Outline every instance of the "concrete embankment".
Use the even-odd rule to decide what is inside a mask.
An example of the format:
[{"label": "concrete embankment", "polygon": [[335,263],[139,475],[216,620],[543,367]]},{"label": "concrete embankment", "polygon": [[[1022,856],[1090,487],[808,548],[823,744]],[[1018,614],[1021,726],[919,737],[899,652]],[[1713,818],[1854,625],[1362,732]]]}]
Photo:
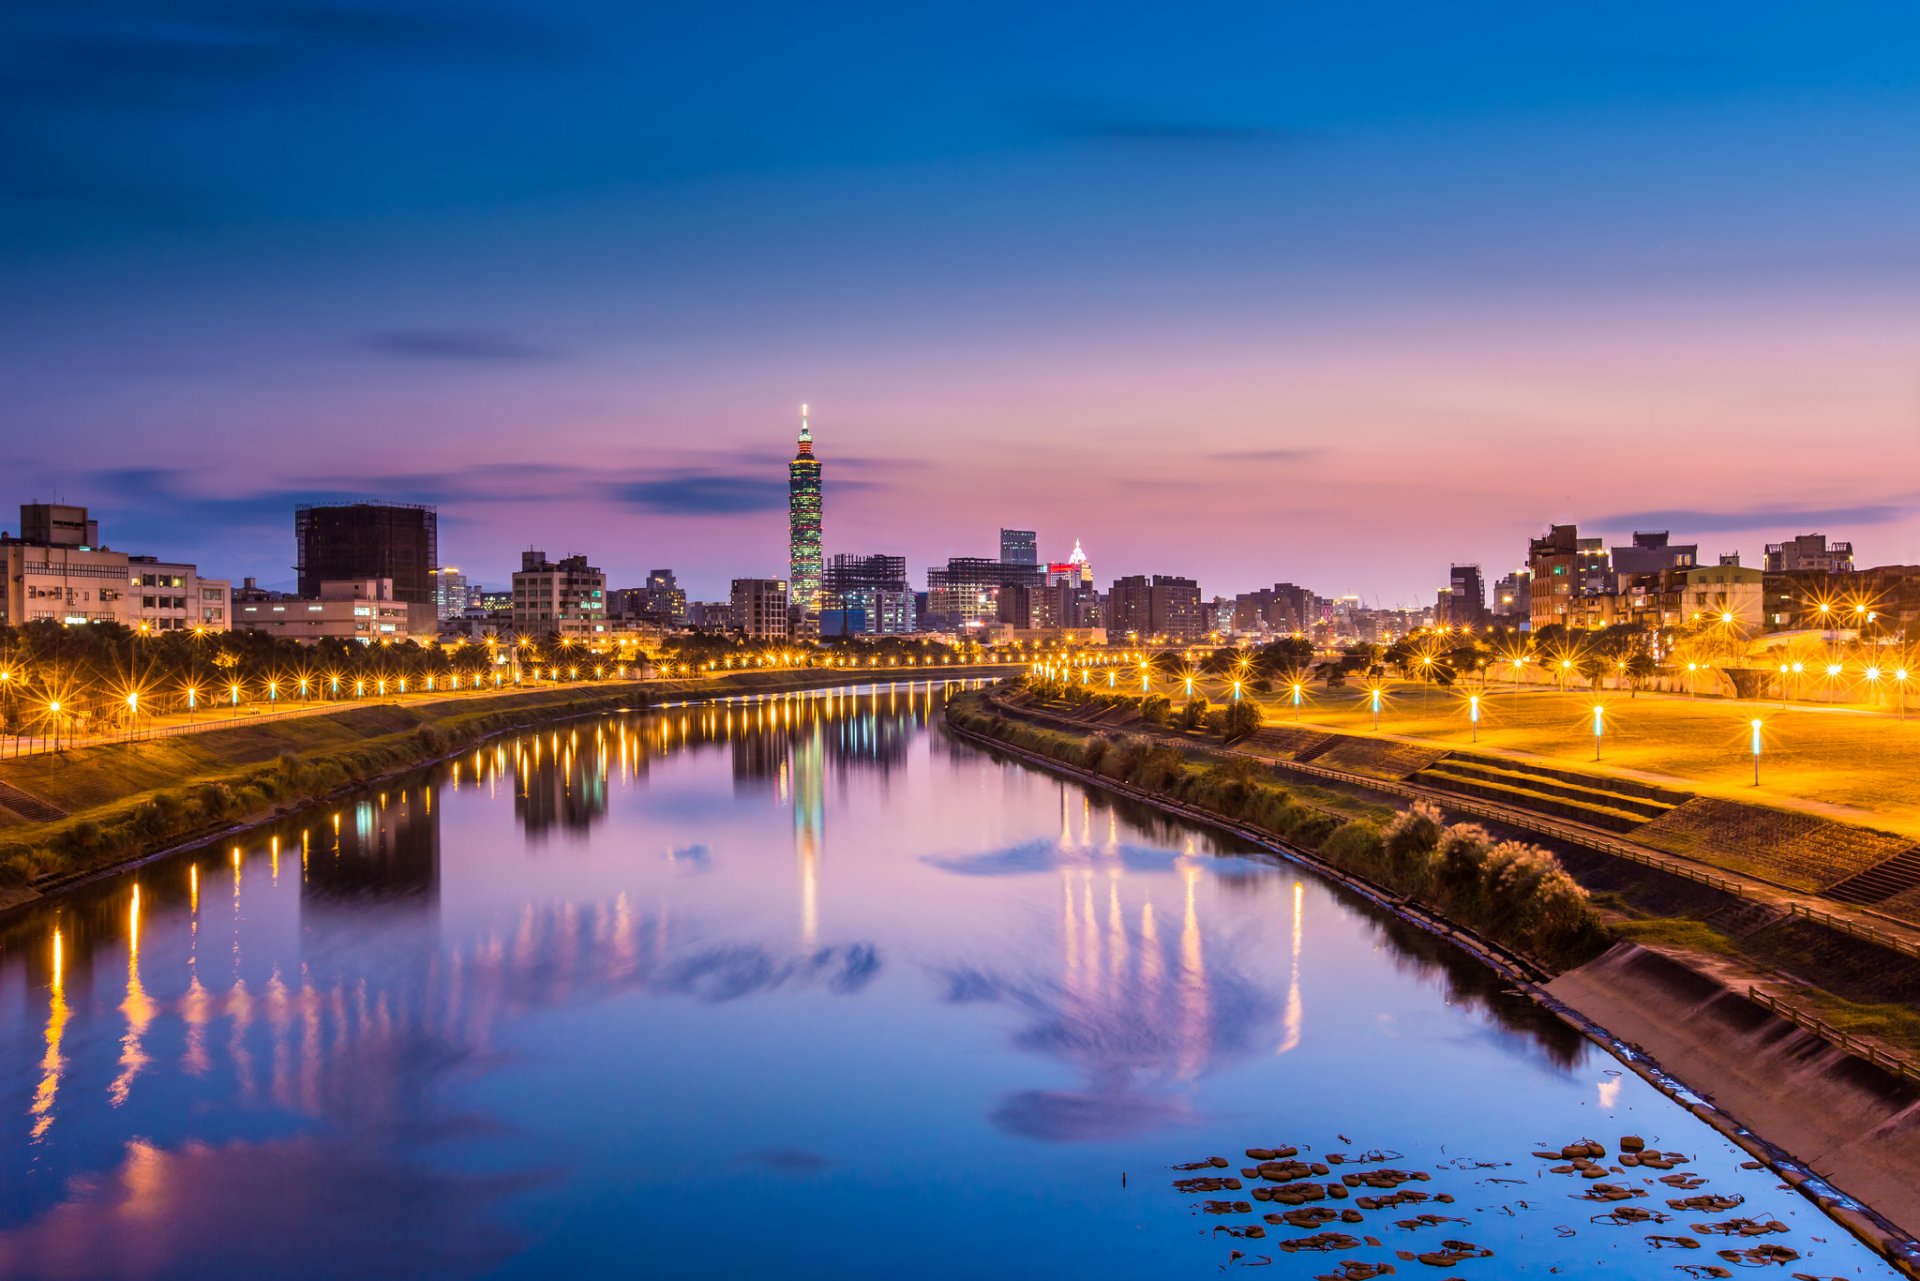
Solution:
[{"label": "concrete embankment", "polygon": [[[1546,984],[1545,992],[1638,1050],[1711,1103],[1716,1111],[1747,1127],[1900,1228],[1910,1238],[1920,1231],[1920,1088],[1855,1057],[1747,1000],[1713,977],[1666,955],[1623,943],[1601,957]],[[1870,1237],[1881,1230],[1842,1202],[1827,1207],[1859,1234]]]}]

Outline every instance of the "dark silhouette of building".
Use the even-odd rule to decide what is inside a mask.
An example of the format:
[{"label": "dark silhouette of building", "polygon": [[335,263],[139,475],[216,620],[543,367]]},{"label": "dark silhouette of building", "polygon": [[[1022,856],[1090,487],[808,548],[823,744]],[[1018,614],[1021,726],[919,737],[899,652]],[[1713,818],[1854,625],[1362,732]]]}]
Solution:
[{"label": "dark silhouette of building", "polygon": [[1484,579],[1479,565],[1452,565],[1450,569],[1448,589],[1440,593],[1435,612],[1435,624],[1479,628],[1486,624],[1487,614]]},{"label": "dark silhouette of building", "polygon": [[1037,535],[1035,531],[1001,528],[1000,533],[1000,560],[1004,563],[1016,565],[1031,566],[1039,564],[1037,548]]},{"label": "dark silhouette of building", "polygon": [[322,582],[379,579],[391,579],[394,599],[409,605],[435,606],[437,555],[437,513],[433,507],[409,504],[356,503],[339,505],[300,505],[295,513],[297,591],[302,598],[318,599]]},{"label": "dark silhouette of building", "polygon": [[1109,595],[1107,628],[1110,636],[1131,635],[1141,639],[1161,637],[1171,641],[1185,641],[1203,638],[1208,632],[1208,611],[1203,605],[1200,588],[1195,580],[1169,575],[1134,575],[1115,580]]}]

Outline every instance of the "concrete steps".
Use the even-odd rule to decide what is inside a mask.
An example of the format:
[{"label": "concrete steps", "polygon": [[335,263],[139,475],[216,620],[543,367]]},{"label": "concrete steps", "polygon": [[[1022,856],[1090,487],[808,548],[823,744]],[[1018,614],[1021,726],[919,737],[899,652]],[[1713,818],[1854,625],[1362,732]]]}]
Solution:
[{"label": "concrete steps", "polygon": [[1875,905],[1920,888],[1920,844],[1907,849],[1827,889],[1823,896],[1840,902],[1858,905]]}]

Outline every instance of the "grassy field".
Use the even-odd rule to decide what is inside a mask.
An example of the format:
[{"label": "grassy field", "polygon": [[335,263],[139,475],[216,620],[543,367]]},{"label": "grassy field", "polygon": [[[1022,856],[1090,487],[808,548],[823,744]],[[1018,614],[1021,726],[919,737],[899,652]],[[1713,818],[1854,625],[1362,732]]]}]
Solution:
[{"label": "grassy field", "polygon": [[[1551,688],[1501,685],[1455,692],[1397,680],[1388,685],[1379,719],[1380,736],[1416,739],[1449,748],[1469,748],[1472,736],[1467,693],[1481,693],[1478,741],[1473,750],[1522,755],[1603,773],[1622,773],[1704,794],[1795,808],[1920,836],[1920,709],[1903,721],[1893,711],[1803,704],[1788,705],[1648,693],[1563,693]],[[1317,684],[1306,691],[1299,724],[1371,735],[1374,721],[1366,691],[1353,686],[1331,690]],[[1291,724],[1295,716],[1288,695],[1253,695],[1269,723]],[[1754,718],[1763,720],[1759,787],[1753,786],[1752,726]],[[1601,762],[1594,764],[1593,706],[1602,705]],[[1204,691],[1218,702],[1226,693],[1216,681]]]}]

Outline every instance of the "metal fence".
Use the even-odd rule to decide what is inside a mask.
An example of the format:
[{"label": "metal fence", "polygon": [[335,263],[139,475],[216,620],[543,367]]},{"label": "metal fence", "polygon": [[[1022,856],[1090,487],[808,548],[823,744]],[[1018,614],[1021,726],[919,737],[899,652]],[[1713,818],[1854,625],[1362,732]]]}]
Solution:
[{"label": "metal fence", "polygon": [[1746,994],[1750,1000],[1772,1013],[1817,1036],[1849,1054],[1864,1059],[1885,1070],[1920,1084],[1920,1062],[1894,1054],[1754,987],[1748,986]]}]

